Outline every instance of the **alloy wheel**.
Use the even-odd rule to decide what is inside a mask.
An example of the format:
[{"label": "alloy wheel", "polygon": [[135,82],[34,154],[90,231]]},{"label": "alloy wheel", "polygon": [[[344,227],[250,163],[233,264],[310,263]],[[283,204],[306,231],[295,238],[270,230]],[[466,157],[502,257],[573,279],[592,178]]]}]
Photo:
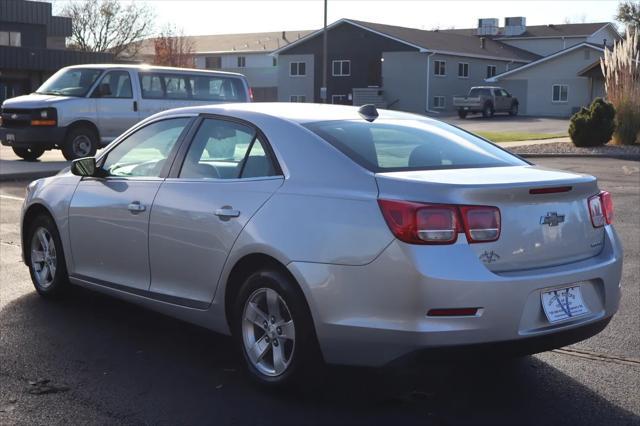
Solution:
[{"label": "alloy wheel", "polygon": [[49,287],[53,283],[57,267],[57,260],[55,244],[52,236],[48,230],[43,227],[38,227],[34,233],[31,242],[31,254],[30,261],[34,274],[36,280],[39,286],[45,289]]},{"label": "alloy wheel", "polygon": [[283,374],[289,366],[293,358],[295,347],[295,327],[291,313],[284,299],[274,290],[270,288],[260,288],[253,292],[246,302],[242,317],[242,336],[244,349],[251,364],[261,373],[267,376],[274,377]]}]

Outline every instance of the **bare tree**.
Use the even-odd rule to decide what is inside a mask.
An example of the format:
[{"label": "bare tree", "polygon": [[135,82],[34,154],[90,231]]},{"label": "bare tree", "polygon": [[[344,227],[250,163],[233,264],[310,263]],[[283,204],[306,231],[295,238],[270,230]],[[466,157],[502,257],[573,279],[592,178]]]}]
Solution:
[{"label": "bare tree", "polygon": [[152,64],[177,67],[194,67],[194,44],[192,39],[184,35],[184,29],[178,29],[174,26],[167,24],[156,38],[154,38],[154,45],[155,55]]},{"label": "bare tree", "polygon": [[66,3],[59,14],[73,19],[73,26],[70,47],[78,50],[94,52],[109,52],[119,59],[137,56],[142,40],[150,35],[153,29],[153,13],[147,5],[133,3],[125,4],[117,0],[74,0]]}]

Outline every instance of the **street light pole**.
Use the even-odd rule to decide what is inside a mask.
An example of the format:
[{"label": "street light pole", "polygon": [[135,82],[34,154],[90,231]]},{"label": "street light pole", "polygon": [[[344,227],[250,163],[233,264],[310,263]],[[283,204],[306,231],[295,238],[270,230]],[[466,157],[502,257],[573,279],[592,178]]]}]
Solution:
[{"label": "street light pole", "polygon": [[321,94],[320,92],[322,102],[327,104],[327,66],[328,68],[327,59],[327,4],[328,0],[324,0],[324,16],[323,39],[323,57],[322,61],[323,65],[322,80]]}]

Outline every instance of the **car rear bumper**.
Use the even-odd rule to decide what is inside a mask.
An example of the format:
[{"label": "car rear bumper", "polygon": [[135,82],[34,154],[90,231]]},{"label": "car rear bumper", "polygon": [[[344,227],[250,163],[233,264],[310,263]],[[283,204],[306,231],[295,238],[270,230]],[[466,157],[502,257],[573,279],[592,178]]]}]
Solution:
[{"label": "car rear bumper", "polygon": [[62,127],[18,127],[14,128],[0,127],[0,143],[5,146],[23,148],[38,147],[46,149],[50,149],[59,146],[63,143],[66,132],[66,128]]},{"label": "car rear bumper", "polygon": [[[488,270],[464,240],[450,246],[416,246],[395,241],[373,262],[364,266],[331,265],[294,262],[288,266],[301,285],[309,303],[323,355],[329,363],[380,366],[414,353],[445,352],[450,349],[470,348],[472,352],[486,344],[496,345],[495,350],[509,354],[508,347],[524,349],[525,354],[544,351],[590,337],[601,330],[619,308],[622,250],[614,229],[607,225],[604,246],[599,255],[577,262],[551,267],[499,274]],[[554,324],[548,322],[541,305],[541,292],[566,286],[580,284],[584,302],[589,309],[587,314]],[[444,308],[481,308],[475,316],[432,317],[425,315],[429,310]]]}]

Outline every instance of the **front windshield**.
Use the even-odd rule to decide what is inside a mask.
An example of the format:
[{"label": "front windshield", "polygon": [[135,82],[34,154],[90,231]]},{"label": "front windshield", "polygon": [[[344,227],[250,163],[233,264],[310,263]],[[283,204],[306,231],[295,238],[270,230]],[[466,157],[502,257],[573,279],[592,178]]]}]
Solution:
[{"label": "front windshield", "polygon": [[86,96],[89,90],[102,72],[102,70],[94,69],[77,68],[75,69],[62,69],[49,78],[35,93],[41,94],[82,97]]}]

